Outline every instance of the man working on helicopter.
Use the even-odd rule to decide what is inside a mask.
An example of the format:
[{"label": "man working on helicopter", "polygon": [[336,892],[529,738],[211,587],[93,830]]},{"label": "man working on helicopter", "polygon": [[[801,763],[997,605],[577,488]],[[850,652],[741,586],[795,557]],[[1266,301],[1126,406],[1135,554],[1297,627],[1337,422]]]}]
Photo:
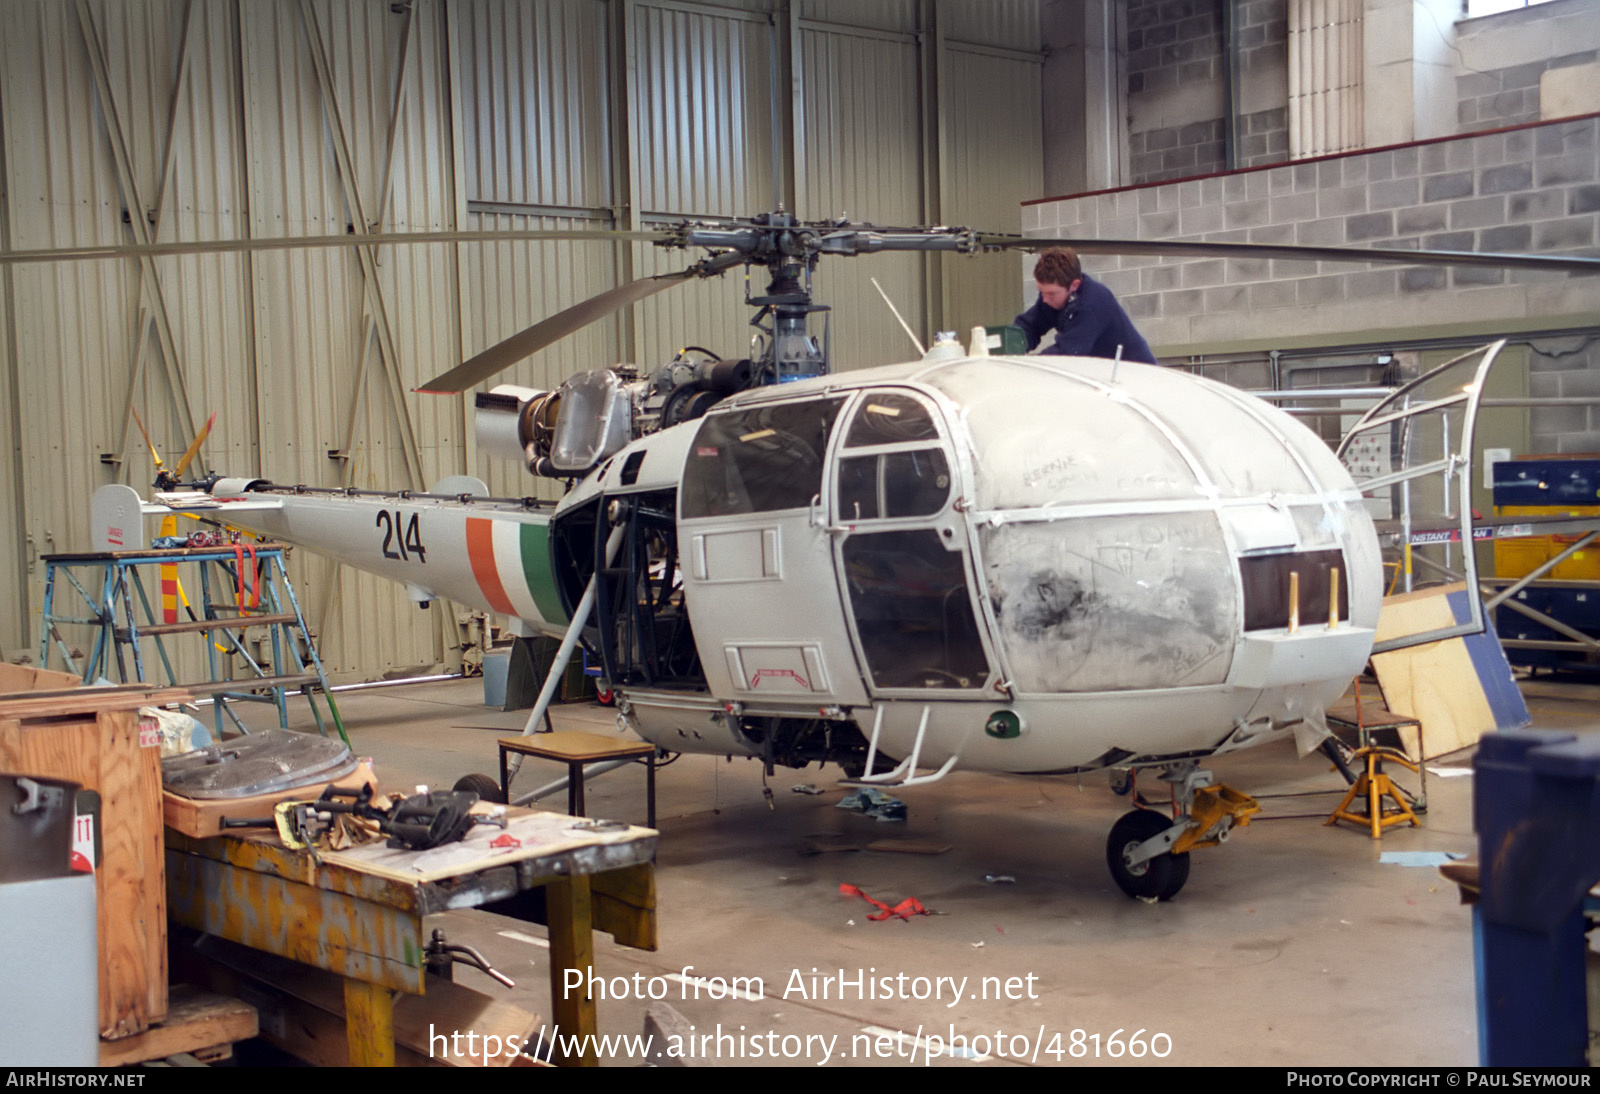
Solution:
[{"label": "man working on helicopter", "polygon": [[1159,365],[1149,346],[1108,288],[1083,274],[1077,255],[1069,248],[1043,251],[1033,271],[1040,299],[1014,321],[1025,333],[1030,351],[1038,346],[1044,333],[1055,331],[1055,343],[1041,351],[1046,354],[1113,358]]}]

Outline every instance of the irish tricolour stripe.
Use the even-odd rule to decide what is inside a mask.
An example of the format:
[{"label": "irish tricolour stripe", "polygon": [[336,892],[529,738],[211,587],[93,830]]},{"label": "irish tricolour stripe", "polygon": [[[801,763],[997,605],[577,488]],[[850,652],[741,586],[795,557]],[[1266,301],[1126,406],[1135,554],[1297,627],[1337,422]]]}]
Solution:
[{"label": "irish tricolour stripe", "polygon": [[493,610],[527,620],[560,623],[566,621],[550,572],[547,525],[486,518],[469,517],[466,521],[466,537],[470,566],[481,591]]}]

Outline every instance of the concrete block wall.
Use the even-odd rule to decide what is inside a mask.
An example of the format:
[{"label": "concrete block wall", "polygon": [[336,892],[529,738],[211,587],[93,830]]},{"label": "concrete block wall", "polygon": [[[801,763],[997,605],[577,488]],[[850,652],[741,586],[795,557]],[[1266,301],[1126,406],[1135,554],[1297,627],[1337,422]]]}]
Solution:
[{"label": "concrete block wall", "polygon": [[[1534,397],[1600,397],[1600,335],[1588,334],[1565,338],[1535,338],[1529,343],[1529,396]],[[1586,406],[1535,407],[1531,413],[1531,451],[1536,453],[1587,454],[1600,453],[1600,403]]]},{"label": "concrete block wall", "polygon": [[1235,165],[1244,167],[1283,162],[1289,158],[1289,129],[1287,103],[1287,55],[1288,13],[1287,0],[1241,0],[1236,9],[1236,28],[1240,92],[1238,134],[1238,145],[1235,150]]},{"label": "concrete block wall", "polygon": [[1459,22],[1455,27],[1456,82],[1458,132],[1472,132],[1540,120],[1542,107],[1540,85],[1544,72],[1595,62],[1600,55],[1600,5],[1591,0],[1560,0],[1523,9]]},{"label": "concrete block wall", "polygon": [[1223,169],[1222,7],[1219,0],[1130,0],[1127,10],[1127,82],[1130,114],[1129,167],[1134,181],[1147,182],[1214,172]]},{"label": "concrete block wall", "polygon": [[[1600,117],[1590,117],[1243,171],[1218,177],[1168,182],[1028,204],[1022,209],[1025,233],[1062,237],[1167,239],[1549,253],[1600,253]],[[1086,255],[1084,267],[1114,290],[1157,352],[1165,358],[1313,345],[1333,346],[1524,331],[1600,331],[1600,278],[1538,271],[1374,265],[1245,258],[1176,260]],[[1532,366],[1542,393],[1600,383],[1600,352],[1583,337],[1550,342],[1551,351]],[[1599,422],[1586,409],[1581,416],[1535,414],[1535,430],[1557,451],[1600,450]],[[1024,298],[1033,300],[1031,281],[1024,281]]]},{"label": "concrete block wall", "polygon": [[1600,53],[1592,49],[1548,59],[1463,75],[1457,78],[1459,132],[1471,132],[1540,120],[1541,115],[1540,82],[1545,71],[1594,62]]},{"label": "concrete block wall", "polygon": [[1278,107],[1247,114],[1240,118],[1238,142],[1235,159],[1238,167],[1250,167],[1285,162],[1289,157],[1288,107]]},{"label": "concrete block wall", "polygon": [[1129,134],[1129,164],[1134,179],[1142,183],[1218,172],[1224,169],[1224,125],[1222,119],[1216,118]]},{"label": "concrete block wall", "polygon": [[[1130,0],[1127,11],[1127,84],[1129,123],[1129,171],[1136,184],[1218,172],[1225,168],[1227,102],[1225,80],[1223,0]],[[1287,0],[1240,0],[1236,10],[1238,80],[1236,165],[1248,166],[1285,161],[1289,157],[1286,72]]]}]

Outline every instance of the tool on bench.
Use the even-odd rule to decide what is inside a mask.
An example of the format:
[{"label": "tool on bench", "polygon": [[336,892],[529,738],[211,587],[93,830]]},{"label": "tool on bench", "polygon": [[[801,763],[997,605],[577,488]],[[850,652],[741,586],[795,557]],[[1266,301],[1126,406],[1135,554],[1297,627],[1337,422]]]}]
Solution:
[{"label": "tool on bench", "polygon": [[318,840],[332,828],[335,815],[347,815],[374,822],[389,839],[388,846],[421,851],[461,840],[475,824],[484,823],[506,828],[505,817],[476,815],[469,812],[479,799],[477,794],[464,791],[423,792],[394,802],[386,809],[373,805],[373,787],[368,783],[357,789],[343,789],[330,785],[315,802],[280,802],[272,818],[244,819],[223,818],[222,828],[276,827],[285,845],[297,849],[316,847]]}]

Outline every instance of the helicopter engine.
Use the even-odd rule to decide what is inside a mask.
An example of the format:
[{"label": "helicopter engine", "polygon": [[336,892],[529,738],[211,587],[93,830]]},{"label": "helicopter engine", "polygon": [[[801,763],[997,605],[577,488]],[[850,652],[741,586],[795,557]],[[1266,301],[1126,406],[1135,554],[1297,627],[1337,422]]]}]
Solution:
[{"label": "helicopter engine", "polygon": [[727,361],[700,347],[687,347],[671,360],[654,370],[639,391],[635,413],[635,437],[698,418],[719,401],[751,386],[752,370],[750,360]]},{"label": "helicopter engine", "polygon": [[750,360],[726,361],[699,347],[689,347],[641,381],[631,366],[578,372],[553,392],[503,384],[475,397],[475,428],[479,445],[489,454],[522,462],[530,473],[545,477],[570,479],[583,475],[638,437],[700,417],[722,399],[750,387],[753,374]]}]

